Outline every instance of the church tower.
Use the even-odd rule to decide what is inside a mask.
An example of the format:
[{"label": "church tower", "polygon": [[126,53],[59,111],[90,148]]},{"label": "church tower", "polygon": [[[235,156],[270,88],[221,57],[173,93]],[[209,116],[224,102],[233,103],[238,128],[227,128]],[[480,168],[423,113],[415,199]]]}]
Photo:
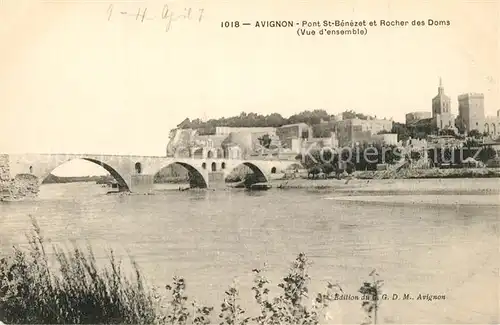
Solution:
[{"label": "church tower", "polygon": [[440,77],[439,81],[438,94],[433,98],[432,103],[432,116],[434,117],[439,114],[447,113],[451,113],[450,111],[451,101],[450,97],[446,96],[444,92],[444,88],[442,83],[442,79]]},{"label": "church tower", "polygon": [[450,111],[451,107],[451,101],[450,97],[446,96],[444,92],[444,88],[442,83],[442,79],[440,77],[439,82],[438,93],[432,100],[432,116],[435,120],[436,126],[439,130],[448,127],[453,127],[453,118]]}]

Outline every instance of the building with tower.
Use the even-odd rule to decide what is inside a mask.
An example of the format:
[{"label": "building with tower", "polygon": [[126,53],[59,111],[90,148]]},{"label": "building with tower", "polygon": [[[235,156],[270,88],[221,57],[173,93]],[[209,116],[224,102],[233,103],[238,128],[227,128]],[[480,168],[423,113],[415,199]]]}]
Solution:
[{"label": "building with tower", "polygon": [[458,108],[459,114],[457,118],[457,126],[461,132],[465,132],[469,133],[470,131],[475,129],[481,133],[484,132],[484,121],[485,117],[484,100],[484,95],[480,93],[467,93],[458,96]]},{"label": "building with tower", "polygon": [[440,78],[438,90],[438,94],[432,99],[432,115],[434,127],[438,131],[446,129],[452,129],[456,126],[454,124],[455,119],[451,112],[451,99],[444,92],[444,88],[442,84],[442,79]]},{"label": "building with tower", "polygon": [[438,94],[432,99],[432,109],[430,113],[426,112],[414,112],[406,114],[406,125],[414,138],[424,138],[429,135],[439,135],[442,130],[453,130],[456,134],[457,130],[455,124],[455,118],[451,112],[451,99],[445,94],[441,77],[439,80]]},{"label": "building with tower", "polygon": [[475,130],[494,139],[500,137],[500,110],[498,110],[496,116],[485,116],[484,94],[480,93],[466,93],[458,96],[459,108],[458,106],[459,114],[456,120],[456,124],[461,133],[470,133],[470,131]]}]

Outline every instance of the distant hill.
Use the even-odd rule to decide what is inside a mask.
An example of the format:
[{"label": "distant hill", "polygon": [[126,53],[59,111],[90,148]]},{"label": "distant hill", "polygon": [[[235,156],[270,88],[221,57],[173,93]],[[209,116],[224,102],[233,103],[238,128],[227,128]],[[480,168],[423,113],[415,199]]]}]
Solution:
[{"label": "distant hill", "polygon": [[76,176],[64,177],[58,176],[51,174],[49,174],[49,176],[45,178],[45,179],[42,184],[66,183],[81,182],[94,182],[98,184],[102,184],[114,182],[114,178],[113,177],[109,175],[99,176]]}]

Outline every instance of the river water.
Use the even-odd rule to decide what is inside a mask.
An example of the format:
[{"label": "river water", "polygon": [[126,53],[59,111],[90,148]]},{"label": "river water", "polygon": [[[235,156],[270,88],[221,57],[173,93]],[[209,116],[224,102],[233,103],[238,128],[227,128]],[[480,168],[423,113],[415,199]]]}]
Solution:
[{"label": "river water", "polygon": [[[251,288],[252,269],[266,264],[266,275],[275,285],[285,273],[290,262],[302,251],[311,259],[311,292],[316,293],[330,281],[339,283],[345,294],[356,294],[363,281],[368,281],[371,270],[376,269],[385,283],[382,290],[389,295],[410,293],[415,298],[420,294],[445,295],[445,300],[383,300],[379,315],[380,323],[449,324],[453,323],[492,324],[499,322],[499,193],[490,194],[473,191],[467,195],[455,196],[449,193],[424,192],[438,185],[442,190],[450,187],[499,189],[496,180],[393,181],[389,188],[421,188],[418,194],[376,193],[298,190],[271,190],[266,192],[226,191],[160,191],[153,195],[103,195],[108,189],[89,183],[42,185],[38,200],[30,202],[0,203],[0,247],[3,252],[13,245],[27,243],[24,235],[30,228],[30,215],[36,217],[44,236],[55,244],[70,246],[72,241],[82,244],[91,243],[98,258],[104,258],[106,250],[111,249],[126,260],[129,255],[137,261],[150,284],[164,287],[175,274],[184,277],[188,283],[187,295],[218,308],[225,288],[236,280],[240,289],[243,306],[253,311]],[[363,319],[360,301],[335,301],[328,311],[330,324],[359,324]]]}]

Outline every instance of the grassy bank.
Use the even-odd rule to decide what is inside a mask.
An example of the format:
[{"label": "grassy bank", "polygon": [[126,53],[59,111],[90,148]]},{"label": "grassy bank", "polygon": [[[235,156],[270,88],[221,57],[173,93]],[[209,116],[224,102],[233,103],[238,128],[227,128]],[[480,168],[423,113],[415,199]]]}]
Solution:
[{"label": "grassy bank", "polygon": [[[300,254],[293,262],[288,273],[277,287],[277,293],[271,291],[268,281],[261,270],[253,270],[255,275],[253,290],[256,304],[261,312],[257,315],[247,315],[240,305],[238,287],[229,286],[217,311],[213,306],[201,306],[186,296],[186,281],[181,278],[176,278],[161,291],[154,288],[148,289],[137,265],[133,262],[134,276],[130,277],[125,274],[111,252],[107,266],[103,268],[97,267],[95,258],[89,246],[86,251],[76,247],[70,251],[63,251],[54,246],[56,261],[55,265],[49,265],[45,244],[39,228],[33,219],[33,231],[29,236],[29,249],[14,247],[12,252],[0,260],[0,320],[7,324],[153,324],[219,324],[223,325],[248,324],[317,324],[324,323],[326,309],[340,289],[339,285],[328,284],[324,292],[311,296],[308,289],[309,279],[308,272],[309,262],[304,254]],[[359,304],[365,311],[369,322],[376,323],[376,313],[380,292],[380,281],[375,279],[371,282],[364,283],[358,293],[371,298]]]}]

